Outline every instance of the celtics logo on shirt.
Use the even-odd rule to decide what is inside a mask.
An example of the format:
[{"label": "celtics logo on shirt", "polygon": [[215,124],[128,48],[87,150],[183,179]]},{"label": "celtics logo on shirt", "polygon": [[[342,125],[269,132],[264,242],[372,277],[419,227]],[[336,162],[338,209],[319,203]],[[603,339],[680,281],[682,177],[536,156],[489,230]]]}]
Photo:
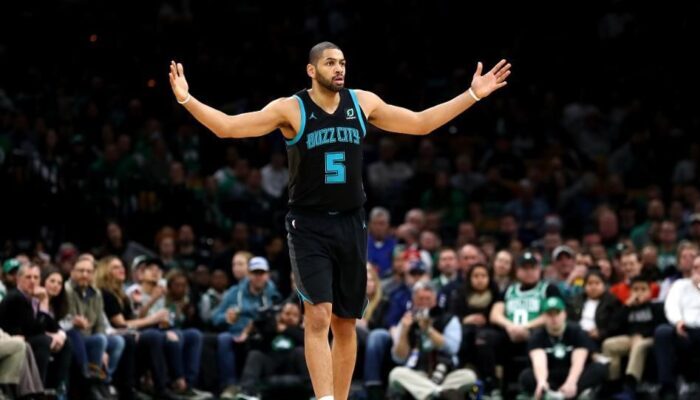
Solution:
[{"label": "celtics logo on shirt", "polygon": [[505,305],[505,310],[506,316],[509,320],[518,325],[524,325],[537,318],[541,313],[541,309],[546,297],[547,282],[538,282],[537,286],[525,291],[521,290],[520,283],[512,284],[507,290],[504,297]]},{"label": "celtics logo on shirt", "polygon": [[289,337],[282,335],[278,335],[272,340],[271,347],[273,351],[285,351],[290,350],[294,347],[294,343]]}]

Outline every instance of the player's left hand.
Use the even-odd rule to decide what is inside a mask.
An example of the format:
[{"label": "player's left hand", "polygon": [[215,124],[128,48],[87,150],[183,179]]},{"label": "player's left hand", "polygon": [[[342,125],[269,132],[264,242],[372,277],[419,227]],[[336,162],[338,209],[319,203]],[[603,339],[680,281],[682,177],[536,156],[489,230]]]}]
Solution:
[{"label": "player's left hand", "polygon": [[510,75],[511,64],[504,59],[503,59],[489,71],[482,75],[483,64],[479,61],[471,83],[471,88],[478,97],[482,98],[486,97],[496,90],[501,88],[507,84],[506,78]]}]

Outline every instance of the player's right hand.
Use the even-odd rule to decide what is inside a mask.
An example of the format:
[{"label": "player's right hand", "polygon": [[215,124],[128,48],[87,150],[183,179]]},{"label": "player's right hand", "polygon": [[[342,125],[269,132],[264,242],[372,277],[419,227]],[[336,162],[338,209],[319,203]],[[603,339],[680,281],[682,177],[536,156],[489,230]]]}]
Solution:
[{"label": "player's right hand", "polygon": [[177,100],[181,102],[185,100],[189,93],[189,89],[188,84],[185,77],[183,67],[181,63],[175,63],[175,61],[171,61],[170,67],[169,78],[172,90]]}]

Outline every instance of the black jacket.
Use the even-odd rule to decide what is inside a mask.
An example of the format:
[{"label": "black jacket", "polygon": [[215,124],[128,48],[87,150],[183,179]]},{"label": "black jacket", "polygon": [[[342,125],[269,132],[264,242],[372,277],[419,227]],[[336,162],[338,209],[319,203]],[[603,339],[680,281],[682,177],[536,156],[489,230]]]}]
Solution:
[{"label": "black jacket", "polygon": [[0,304],[0,327],[6,332],[11,335],[21,335],[27,337],[31,337],[48,332],[57,332],[58,326],[49,315],[39,310],[35,316],[31,301],[22,293],[18,290],[13,290],[6,296]]},{"label": "black jacket", "polygon": [[653,303],[650,301],[640,305],[625,306],[623,313],[623,333],[630,335],[638,334],[644,337],[653,337],[655,328],[666,321],[663,303]]},{"label": "black jacket", "polygon": [[[607,290],[600,299],[600,302],[596,310],[595,317],[596,326],[599,334],[599,341],[601,342],[607,338],[620,334],[623,320],[623,306],[617,298],[609,292]],[[580,321],[583,308],[586,298],[584,292],[572,298],[568,311],[568,319],[576,322]]]}]

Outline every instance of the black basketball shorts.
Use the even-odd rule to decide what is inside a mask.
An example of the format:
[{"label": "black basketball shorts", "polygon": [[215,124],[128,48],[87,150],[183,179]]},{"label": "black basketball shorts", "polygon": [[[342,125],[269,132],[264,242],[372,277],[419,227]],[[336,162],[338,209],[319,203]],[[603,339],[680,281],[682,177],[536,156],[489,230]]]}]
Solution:
[{"label": "black basketball shorts", "polygon": [[286,215],[286,227],[291,264],[297,292],[302,301],[314,304],[328,302],[332,303],[332,313],[341,318],[362,318],[367,302],[366,294],[367,274],[367,229],[364,209],[360,208],[349,212],[329,213],[292,210]]}]

